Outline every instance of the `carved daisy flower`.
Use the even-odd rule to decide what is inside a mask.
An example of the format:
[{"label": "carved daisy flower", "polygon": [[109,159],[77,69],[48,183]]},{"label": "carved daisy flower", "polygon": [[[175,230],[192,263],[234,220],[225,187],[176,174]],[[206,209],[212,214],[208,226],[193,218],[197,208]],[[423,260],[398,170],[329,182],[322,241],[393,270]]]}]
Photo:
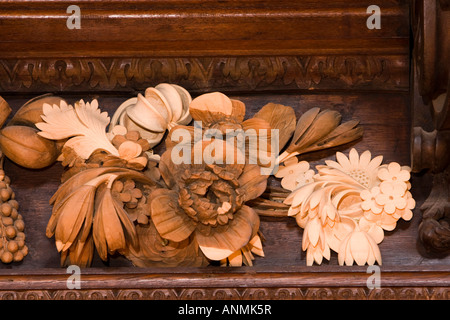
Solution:
[{"label": "carved daisy flower", "polygon": [[362,209],[366,211],[371,211],[376,214],[380,214],[382,210],[382,206],[378,205],[376,201],[376,197],[380,194],[381,191],[379,187],[374,187],[371,189],[366,189],[362,191],[361,190],[360,196],[363,201],[361,204]]},{"label": "carved daisy flower", "polygon": [[355,180],[366,188],[370,188],[374,186],[377,180],[377,170],[380,166],[384,157],[378,156],[372,159],[370,151],[365,151],[359,156],[356,149],[352,148],[349,153],[348,159],[342,152],[337,152],[336,155],[337,162],[332,160],[327,160],[325,161],[328,166],[334,168],[343,172],[351,176]]},{"label": "carved daisy flower", "polygon": [[309,163],[305,161],[298,162],[298,159],[295,157],[284,162],[285,166],[281,165],[279,169],[275,175],[278,178],[282,178],[281,183],[282,187],[288,190],[292,191],[301,186],[308,183],[313,182],[314,171],[310,169]]},{"label": "carved daisy flower", "polygon": [[392,161],[389,165],[381,167],[378,171],[378,178],[384,182],[388,182],[394,185],[394,188],[401,188],[405,190],[408,188],[407,183],[410,178],[410,173],[411,169],[406,166],[401,167],[398,163]]},{"label": "carved daisy flower", "polygon": [[[336,161],[327,160],[325,165],[316,165],[317,174],[313,175],[311,183],[298,187],[287,197],[284,203],[290,205],[288,216],[294,216],[297,223],[304,231],[302,238],[302,250],[306,252],[306,263],[311,266],[314,262],[321,265],[323,258],[330,259],[330,250],[337,252],[340,265],[351,265],[355,263],[360,265],[377,263],[381,265],[381,255],[378,246],[384,239],[384,231],[391,231],[395,229],[399,217],[408,220],[412,218],[412,210],[415,206],[415,202],[410,192],[411,184],[405,179],[409,179],[409,167],[401,167],[397,164],[381,165],[382,155],[371,159],[371,153],[367,150],[359,156],[356,150],[352,149],[347,157],[339,151],[336,155]],[[378,174],[382,168],[382,173]]]},{"label": "carved daisy flower", "polygon": [[406,198],[404,197],[406,190],[406,184],[404,184],[405,190],[401,185],[386,181],[380,184],[380,193],[375,197],[376,203],[383,207],[384,211],[389,214],[393,214],[397,208],[401,210],[405,208],[407,204]]},{"label": "carved daisy flower", "polygon": [[412,209],[414,209],[416,204],[415,200],[413,199],[412,194],[408,191],[407,191],[404,196],[404,197],[406,201],[406,206],[405,208],[400,210],[398,209],[394,212],[393,217],[397,218],[397,219],[401,218],[406,221],[412,220],[411,219],[413,215]]}]

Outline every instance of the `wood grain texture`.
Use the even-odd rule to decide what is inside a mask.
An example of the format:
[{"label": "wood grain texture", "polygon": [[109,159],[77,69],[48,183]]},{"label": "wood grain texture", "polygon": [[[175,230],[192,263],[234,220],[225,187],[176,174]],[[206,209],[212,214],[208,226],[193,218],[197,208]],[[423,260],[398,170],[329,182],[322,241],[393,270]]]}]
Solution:
[{"label": "wood grain texture", "polygon": [[[370,290],[365,286],[369,275],[363,270],[343,271],[338,272],[330,268],[324,272],[309,272],[307,268],[287,268],[283,271],[277,270],[255,269],[241,268],[237,272],[224,267],[213,273],[208,268],[175,270],[142,269],[132,273],[113,270],[115,274],[109,274],[101,270],[87,270],[81,274],[80,290],[67,290],[68,275],[58,270],[49,270],[42,274],[29,273],[5,275],[0,273],[0,279],[7,283],[0,291],[0,299],[59,300],[126,300],[130,299],[137,300],[247,300],[251,299],[262,300],[367,300],[405,299],[412,300],[447,300],[450,293],[448,273],[437,270],[419,273],[407,268],[403,270],[382,270],[382,287]],[[439,284],[432,279],[440,279]]]},{"label": "wood grain texture", "polygon": [[66,1],[39,1],[33,2],[13,1],[0,7],[3,35],[0,47],[0,58],[47,57],[60,55],[64,57],[96,56],[100,57],[123,56],[182,56],[241,55],[260,55],[284,52],[289,54],[329,52],[334,49],[342,54],[359,53],[373,53],[378,50],[387,53],[407,53],[409,31],[408,26],[409,13],[407,1],[382,0],[377,3],[383,10],[383,29],[371,29],[366,28],[367,8],[371,3],[366,1],[350,3],[342,1],[330,3],[326,0],[316,1],[246,1],[188,1],[105,1],[93,3],[86,1],[76,2],[80,9],[81,29],[68,29],[66,23],[68,18],[67,7],[75,2]]},{"label": "wood grain texture", "polygon": [[366,24],[368,2],[349,3],[344,1],[282,1],[273,2],[264,0],[240,1],[128,1],[76,2],[81,11],[81,29],[69,29],[66,24],[68,18],[67,7],[75,2],[65,1],[36,1],[26,2],[14,0],[0,6],[0,92],[95,91],[129,92],[143,89],[161,82],[177,82],[189,90],[199,92],[214,89],[224,91],[300,90],[362,90],[407,91],[409,84],[409,7],[407,0],[382,0],[377,4],[382,8],[383,24],[382,29],[367,29]]}]

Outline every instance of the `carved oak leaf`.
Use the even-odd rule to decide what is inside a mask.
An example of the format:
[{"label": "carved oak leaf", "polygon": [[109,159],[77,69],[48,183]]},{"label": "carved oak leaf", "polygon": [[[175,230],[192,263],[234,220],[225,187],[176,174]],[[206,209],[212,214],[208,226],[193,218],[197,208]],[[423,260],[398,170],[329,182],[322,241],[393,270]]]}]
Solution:
[{"label": "carved oak leaf", "polygon": [[36,127],[42,131],[37,134],[45,138],[55,140],[70,138],[65,144],[65,147],[71,147],[82,159],[88,159],[93,152],[98,149],[104,150],[115,156],[119,156],[119,151],[112,144],[107,137],[106,130],[110,120],[106,112],[101,112],[98,107],[98,103],[95,98],[91,103],[86,103],[82,100],[76,103],[74,107],[62,101],[60,106],[54,105],[44,104],[42,118],[45,122],[36,123]]}]

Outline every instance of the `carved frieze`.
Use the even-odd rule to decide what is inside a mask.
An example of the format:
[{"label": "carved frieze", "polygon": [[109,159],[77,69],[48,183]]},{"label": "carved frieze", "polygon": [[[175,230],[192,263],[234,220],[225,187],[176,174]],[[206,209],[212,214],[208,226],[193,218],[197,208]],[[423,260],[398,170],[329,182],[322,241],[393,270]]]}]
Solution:
[{"label": "carved frieze", "polygon": [[177,83],[194,92],[203,92],[213,89],[223,91],[299,90],[373,90],[406,91],[409,85],[408,74],[408,57],[401,55],[375,56],[360,55],[326,55],[320,56],[214,57],[162,58],[63,58],[0,60],[0,92],[43,92],[74,91],[78,92],[101,91],[130,92],[144,89],[149,86],[163,82]]}]

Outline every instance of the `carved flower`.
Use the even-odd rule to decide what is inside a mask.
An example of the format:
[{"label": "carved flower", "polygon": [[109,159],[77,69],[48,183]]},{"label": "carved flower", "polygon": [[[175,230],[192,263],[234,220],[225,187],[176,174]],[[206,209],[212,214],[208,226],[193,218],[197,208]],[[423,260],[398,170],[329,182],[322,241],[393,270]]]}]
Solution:
[{"label": "carved flower", "polygon": [[355,226],[355,228],[342,242],[339,249],[338,256],[338,261],[340,265],[344,265],[351,266],[355,262],[360,266],[366,264],[373,265],[376,261],[380,266],[382,263],[381,254],[377,244],[367,232],[360,230],[358,226]]},{"label": "carved flower", "polygon": [[[190,112],[195,121],[203,121],[202,135],[215,129],[214,139],[204,139],[197,141],[192,127],[177,126],[171,130],[166,141],[168,148],[161,157],[160,166],[161,175],[168,187],[167,189],[159,189],[152,192],[151,213],[152,220],[161,237],[170,241],[179,242],[194,236],[202,252],[208,259],[219,261],[225,259],[233,260],[237,252],[246,252],[245,248],[257,234],[259,227],[259,216],[245,202],[260,196],[266,188],[268,176],[261,174],[261,167],[255,163],[251,163],[249,153],[258,153],[258,148],[243,151],[237,147],[237,138],[225,139],[220,137],[230,130],[250,130],[257,138],[261,132],[266,132],[271,128],[264,119],[254,118],[244,121],[245,107],[241,101],[231,100],[220,92],[203,95],[193,100],[190,107]],[[176,140],[180,132],[188,133],[188,142]],[[184,162],[178,163],[179,152],[188,153]],[[199,154],[201,161],[197,161]]]},{"label": "carved flower", "polygon": [[306,258],[307,265],[311,265],[315,262],[320,264],[323,258],[330,259],[330,250],[338,252],[339,263],[350,265],[355,261],[358,265],[365,264],[381,263],[381,256],[377,245],[384,239],[384,230],[391,231],[395,229],[398,219],[402,217],[406,220],[411,219],[415,202],[411,194],[407,189],[412,185],[404,179],[409,178],[409,172],[407,167],[400,168],[398,164],[381,165],[382,156],[372,159],[369,151],[363,152],[360,157],[354,148],[347,157],[338,151],[336,157],[338,162],[327,160],[325,165],[315,166],[319,174],[313,175],[313,181],[294,190],[283,203],[290,205],[288,215],[295,217],[298,225],[304,229],[302,241],[302,249],[307,251]]},{"label": "carved flower", "polygon": [[310,170],[310,166],[308,162],[304,161],[298,162],[298,159],[295,157],[289,159],[284,162],[284,165],[280,165],[275,177],[282,178],[281,183],[282,187],[288,190],[292,191],[298,187],[313,181],[312,177],[315,174],[313,170]]},{"label": "carved flower", "polygon": [[376,202],[376,198],[380,193],[381,192],[379,187],[373,187],[371,190],[365,189],[361,191],[360,196],[363,201],[361,205],[362,209],[366,211],[371,211],[376,214],[377,214],[381,213],[382,209],[382,207]]},{"label": "carved flower", "polygon": [[57,249],[61,254],[61,264],[75,264],[81,266],[90,266],[93,256],[94,246],[102,260],[107,260],[108,254],[119,253],[124,253],[129,246],[137,248],[139,246],[134,225],[124,208],[123,203],[113,196],[112,186],[115,181],[122,179],[130,179],[141,182],[153,187],[156,183],[141,173],[129,169],[108,167],[110,168],[91,168],[80,172],[69,179],[60,186],[49,202],[54,205],[52,214],[47,225],[46,234],[49,238],[54,236]]},{"label": "carved flower", "polygon": [[393,217],[398,219],[401,218],[406,221],[412,220],[411,219],[413,215],[412,209],[414,209],[417,202],[413,199],[412,194],[408,191],[407,190],[404,196],[406,200],[406,205],[404,209],[398,209],[393,213]]},{"label": "carved flower", "polygon": [[381,164],[383,158],[382,156],[378,156],[372,159],[370,151],[365,151],[359,156],[357,150],[353,148],[350,151],[348,159],[342,152],[337,152],[336,155],[337,162],[332,160],[325,160],[327,166],[337,169],[349,175],[355,180],[362,185],[367,188],[374,186],[377,182],[377,170]]},{"label": "carved flower", "polygon": [[376,203],[383,207],[384,211],[389,214],[393,214],[397,208],[401,210],[405,208],[407,203],[406,201],[406,197],[404,197],[406,190],[406,184],[401,185],[390,182],[383,182],[380,186],[380,193],[375,197]]},{"label": "carved flower", "polygon": [[383,181],[390,182],[393,186],[395,188],[406,190],[407,188],[407,184],[410,178],[410,173],[411,169],[406,166],[401,167],[398,163],[392,161],[389,165],[381,167],[378,171],[378,177]]}]

